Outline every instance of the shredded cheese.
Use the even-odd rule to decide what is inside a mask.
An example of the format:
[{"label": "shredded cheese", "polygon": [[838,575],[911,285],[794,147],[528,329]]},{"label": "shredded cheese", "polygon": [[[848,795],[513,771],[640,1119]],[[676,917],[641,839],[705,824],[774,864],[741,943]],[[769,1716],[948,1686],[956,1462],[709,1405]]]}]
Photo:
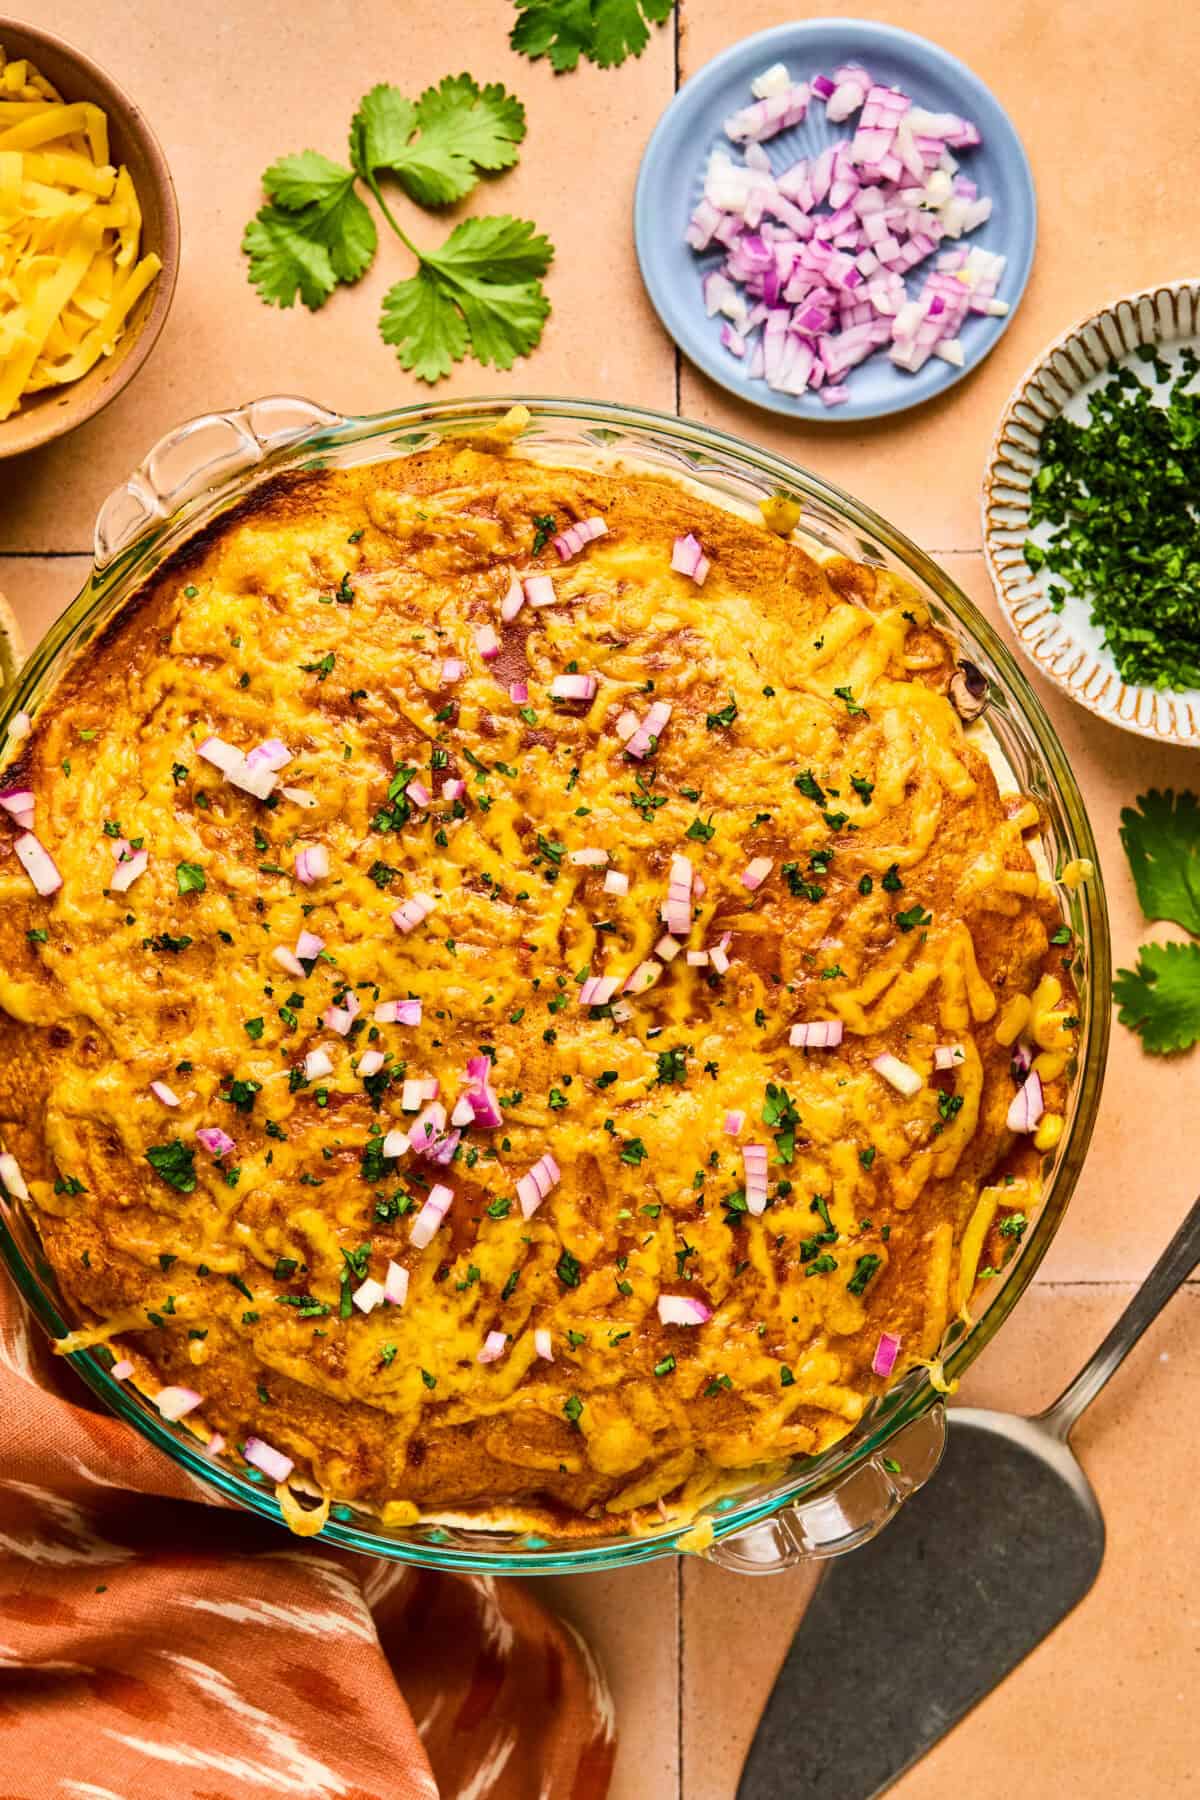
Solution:
[{"label": "shredded cheese", "polygon": [[137,259],[143,221],[129,170],[109,164],[107,119],[101,108],[89,102],[66,103],[26,61],[7,61],[0,45],[0,421],[12,414],[27,396],[76,381],[115,348],[134,306],[162,268],[154,252]]}]

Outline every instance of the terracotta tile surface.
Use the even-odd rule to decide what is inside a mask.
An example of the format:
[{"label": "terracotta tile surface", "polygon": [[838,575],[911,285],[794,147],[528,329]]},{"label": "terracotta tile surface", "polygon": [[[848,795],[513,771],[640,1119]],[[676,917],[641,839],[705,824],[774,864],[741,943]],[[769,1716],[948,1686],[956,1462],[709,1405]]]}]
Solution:
[{"label": "terracotta tile surface", "polygon": [[[1077,1428],[1074,1446],[1096,1489],[1109,1531],[1105,1560],[1096,1585],[1077,1609],[997,1690],[893,1790],[898,1800],[939,1800],[969,1792],[975,1800],[1010,1800],[1017,1782],[1030,1800],[1086,1800],[1102,1792],[1144,1800],[1195,1792],[1192,1713],[1200,1662],[1200,1614],[1194,1594],[1194,1499],[1200,1456],[1187,1420],[1200,1382],[1200,1289],[1190,1285],[1155,1326]],[[746,1749],[805,1597],[806,1574],[740,1581],[708,1566],[692,1562],[684,1570],[683,1794],[687,1800],[732,1800]],[[1036,1287],[964,1384],[962,1400],[1031,1412],[1050,1402],[1106,1331],[1133,1290],[1106,1286],[1082,1288]],[[803,1720],[796,1721],[796,1800],[803,1794]],[[868,1698],[848,1696],[847,1730]],[[903,1622],[897,1622],[897,1652],[902,1654]]]},{"label": "terracotta tile surface", "polygon": [[[57,0],[53,26],[97,54],[143,105],[165,145],[179,188],[185,252],[174,311],[156,353],[130,390],[69,441],[0,470],[0,579],[33,643],[86,577],[88,551],[95,508],[165,429],[196,413],[271,392],[300,392],[347,411],[392,407],[428,397],[377,337],[379,297],[407,267],[406,252],[389,240],[367,279],[316,314],[264,308],[245,280],[240,233],[259,202],[258,173],[278,153],[310,144],[340,157],[353,104],[376,79],[394,79],[411,91],[462,67],[512,86],[527,104],[531,128],[519,170],[480,190],[467,208],[533,217],[559,247],[548,286],[555,309],[537,356],[505,379],[466,363],[437,395],[522,389],[676,406],[676,357],[643,296],[630,243],[630,204],[641,148],[674,87],[677,44],[668,27],[637,64],[558,79],[507,50],[510,7],[495,0],[445,0],[437,8],[352,0],[343,5],[143,5],[120,34],[96,0]],[[874,428],[791,426],[743,407],[685,366],[678,373],[682,410],[778,448],[868,500],[934,552],[991,618],[997,614],[979,552],[978,486],[985,454],[1006,395],[1043,344],[1082,313],[1122,290],[1190,272],[1198,219],[1194,193],[1177,179],[1193,151],[1193,83],[1200,15],[1164,1],[1094,0],[1082,31],[1078,8],[909,0],[901,21],[965,57],[1008,107],[1031,153],[1042,214],[1038,258],[1025,302],[994,356],[944,400]],[[895,1791],[907,1800],[936,1800],[968,1789],[982,1800],[1008,1800],[1015,1768],[1031,1800],[1118,1793],[1139,1800],[1194,1791],[1191,1700],[1198,1673],[1193,1500],[1200,1464],[1190,1420],[1200,1386],[1200,1290],[1188,1290],[1080,1426],[1077,1445],[1097,1485],[1110,1531],[1098,1587],[1058,1633]],[[813,1581],[808,1571],[753,1582],[695,1563],[544,1582],[541,1591],[597,1646],[614,1688],[623,1739],[612,1800],[732,1800],[745,1747]],[[1151,1061],[1118,1025],[1093,1150],[1071,1210],[1034,1289],[970,1378],[969,1398],[1029,1410],[1048,1401],[1100,1336],[1183,1214],[1197,1179],[1196,1060]],[[1117,964],[1162,930],[1142,924],[1117,838],[1118,810],[1148,785],[1197,785],[1196,760],[1101,726],[1042,682],[1037,684],[1085,791],[1107,883]],[[783,0],[684,0],[677,45],[683,77],[741,35],[798,16]],[[422,242],[436,242],[450,225],[399,202]],[[859,13],[901,22],[895,7],[864,0]]]},{"label": "terracotta tile surface", "polygon": [[445,0],[439,5],[304,1],[285,7],[197,0],[185,5],[142,4],[136,27],[116,34],[98,0],[60,0],[53,9],[53,29],[91,51],[141,104],[164,146],[179,192],[183,245],[179,285],[163,336],[139,377],[103,414],[65,441],[0,469],[0,550],[86,550],[98,504],[167,429],[198,413],[273,393],[302,394],[336,409],[367,412],[428,400],[430,389],[402,370],[376,329],[385,288],[413,271],[411,256],[383,225],[375,267],[353,290],[342,289],[317,313],[266,307],[249,284],[239,245],[244,225],[262,202],[260,174],[279,154],[311,146],[344,161],[348,124],[361,96],[382,79],[412,93],[468,66],[479,80],[501,80],[525,102],[530,127],[519,165],[443,218],[424,213],[397,191],[394,211],[417,242],[434,247],[462,212],[507,212],[534,220],[559,250],[547,284],[554,310],[535,358],[506,377],[468,360],[437,390],[438,396],[524,390],[624,399],[669,409],[674,405],[674,352],[657,329],[628,244],[633,185],[647,132],[672,93],[674,57],[672,32],[659,32],[643,57],[616,74],[585,67],[566,82],[511,52],[506,39],[513,12],[505,0]]},{"label": "terracotta tile surface", "polygon": [[[983,365],[942,400],[867,427],[794,425],[746,407],[684,364],[682,410],[782,451],[857,494],[931,550],[972,548],[979,543],[978,483],[992,434],[1009,393],[1046,342],[1098,304],[1133,289],[1192,274],[1197,216],[1194,192],[1181,197],[1171,172],[1193,160],[1194,64],[1200,45],[1200,10],[1167,0],[1096,0],[1084,17],[1077,6],[1022,0],[1002,5],[976,0],[858,0],[853,15],[900,24],[960,56],[993,90],[1023,138],[1034,174],[1040,217],[1037,256],[1025,299],[1000,345]],[[821,5],[796,7],[785,0],[732,0],[685,3],[680,60],[684,78],[741,36],[806,15],[825,16],[835,9]],[[1154,119],[1131,179],[1116,122],[1124,117]],[[1154,42],[1171,45],[1169,55],[1152,53]]]}]

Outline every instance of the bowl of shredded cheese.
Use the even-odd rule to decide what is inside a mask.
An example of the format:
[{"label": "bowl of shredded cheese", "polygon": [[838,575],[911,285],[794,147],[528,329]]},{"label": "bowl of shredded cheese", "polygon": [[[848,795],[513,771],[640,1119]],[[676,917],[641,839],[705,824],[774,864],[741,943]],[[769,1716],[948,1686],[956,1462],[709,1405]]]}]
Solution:
[{"label": "bowl of shredded cheese", "polygon": [[16,455],[59,437],[99,411],[129,382],[150,353],[170,308],[178,264],[179,225],[173,184],[162,149],[140,110],[90,58],[48,33],[0,17],[0,458]]}]

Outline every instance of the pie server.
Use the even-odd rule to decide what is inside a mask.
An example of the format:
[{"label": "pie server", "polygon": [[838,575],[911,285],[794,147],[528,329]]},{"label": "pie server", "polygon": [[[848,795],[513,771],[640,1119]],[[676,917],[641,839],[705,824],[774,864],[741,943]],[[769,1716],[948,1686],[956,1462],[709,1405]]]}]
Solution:
[{"label": "pie server", "polygon": [[866,1800],[883,1792],[1020,1662],[1088,1592],[1102,1564],[1106,1531],[1096,1496],[1068,1441],[1077,1420],[1200,1260],[1200,1199],[1107,1337],[1054,1404],[1034,1418],[975,1408],[952,1408],[946,1453],[936,1477],[910,1498],[880,1536],[830,1565],[797,1631],[757,1729],[739,1785],[738,1800]]}]

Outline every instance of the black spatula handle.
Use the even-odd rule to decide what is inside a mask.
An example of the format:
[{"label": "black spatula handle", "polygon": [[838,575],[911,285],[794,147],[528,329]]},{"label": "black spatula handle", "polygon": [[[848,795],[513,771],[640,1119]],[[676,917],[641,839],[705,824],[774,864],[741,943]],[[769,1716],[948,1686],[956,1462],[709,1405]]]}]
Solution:
[{"label": "black spatula handle", "polygon": [[1090,1404],[1179,1287],[1200,1263],[1200,1202],[1198,1198],[1172,1240],[1123,1313],[1080,1372],[1050,1407],[1038,1418],[1064,1442],[1081,1414]]}]

